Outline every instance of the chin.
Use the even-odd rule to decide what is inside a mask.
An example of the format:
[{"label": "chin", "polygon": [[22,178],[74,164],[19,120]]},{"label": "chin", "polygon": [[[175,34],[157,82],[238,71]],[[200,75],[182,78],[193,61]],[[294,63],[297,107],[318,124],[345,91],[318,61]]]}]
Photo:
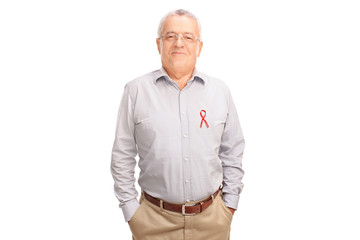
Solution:
[{"label": "chin", "polygon": [[176,68],[185,68],[189,66],[188,64],[184,63],[177,63],[173,64],[173,67]]}]

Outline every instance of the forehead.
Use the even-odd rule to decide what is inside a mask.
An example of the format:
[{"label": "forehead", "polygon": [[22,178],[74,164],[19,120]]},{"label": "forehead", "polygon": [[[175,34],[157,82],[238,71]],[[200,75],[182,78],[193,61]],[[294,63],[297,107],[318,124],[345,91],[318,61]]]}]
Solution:
[{"label": "forehead", "polygon": [[182,16],[174,15],[176,16],[171,16],[166,19],[163,26],[162,33],[171,32],[176,32],[180,33],[187,32],[198,34],[199,32],[197,23],[195,19],[186,16]]}]

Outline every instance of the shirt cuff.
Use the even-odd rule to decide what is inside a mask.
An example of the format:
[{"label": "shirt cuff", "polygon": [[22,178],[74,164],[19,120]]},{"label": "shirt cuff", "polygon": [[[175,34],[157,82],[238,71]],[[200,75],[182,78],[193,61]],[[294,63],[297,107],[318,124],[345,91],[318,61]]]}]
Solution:
[{"label": "shirt cuff", "polygon": [[229,194],[223,193],[223,198],[224,204],[228,207],[235,209],[239,208],[238,207],[239,200],[240,196],[238,195]]},{"label": "shirt cuff", "polygon": [[128,201],[123,205],[121,206],[125,220],[126,222],[130,221],[130,220],[140,205],[140,204],[136,198],[135,199]]}]

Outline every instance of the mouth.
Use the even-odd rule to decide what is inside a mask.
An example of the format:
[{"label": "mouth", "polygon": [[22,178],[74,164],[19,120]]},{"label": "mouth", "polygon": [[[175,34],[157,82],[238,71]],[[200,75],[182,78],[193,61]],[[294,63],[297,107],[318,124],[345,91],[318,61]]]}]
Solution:
[{"label": "mouth", "polygon": [[172,54],[177,55],[184,55],[186,53],[180,52],[172,52]]}]

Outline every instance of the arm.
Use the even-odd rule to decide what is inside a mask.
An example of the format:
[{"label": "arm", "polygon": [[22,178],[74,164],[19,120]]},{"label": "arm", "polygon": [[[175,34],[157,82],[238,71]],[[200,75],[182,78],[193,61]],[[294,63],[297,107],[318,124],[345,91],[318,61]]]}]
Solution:
[{"label": "arm", "polygon": [[111,170],[114,181],[114,191],[116,196],[120,202],[120,207],[121,207],[126,221],[129,221],[139,206],[139,203],[137,199],[138,193],[135,188],[135,177],[134,175],[135,171],[137,150],[134,135],[133,107],[133,103],[129,91],[128,86],[125,86],[118,113],[115,138],[112,151]]},{"label": "arm", "polygon": [[239,200],[239,195],[243,188],[242,177],[243,179],[244,172],[242,168],[242,160],[245,143],[243,135],[236,110],[235,106],[232,99],[230,91],[228,90],[229,105],[227,119],[225,124],[224,131],[222,136],[220,148],[219,153],[219,157],[222,161],[223,173],[223,199],[226,206],[233,212],[237,209],[238,204]]}]

